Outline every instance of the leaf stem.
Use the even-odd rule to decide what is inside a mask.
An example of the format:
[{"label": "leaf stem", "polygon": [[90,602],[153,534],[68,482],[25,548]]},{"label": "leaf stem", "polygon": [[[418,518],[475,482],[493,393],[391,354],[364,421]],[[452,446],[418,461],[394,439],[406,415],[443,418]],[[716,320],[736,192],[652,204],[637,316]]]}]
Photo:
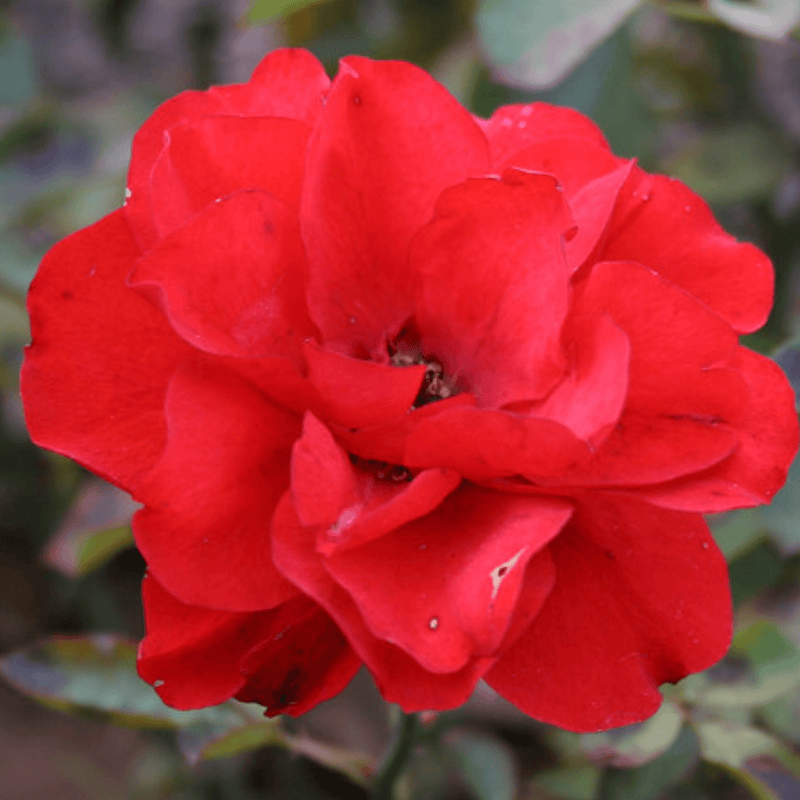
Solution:
[{"label": "leaf stem", "polygon": [[410,755],[418,737],[420,724],[416,714],[402,714],[391,748],[377,776],[374,789],[375,800],[396,800],[395,789],[395,784],[405,769]]}]

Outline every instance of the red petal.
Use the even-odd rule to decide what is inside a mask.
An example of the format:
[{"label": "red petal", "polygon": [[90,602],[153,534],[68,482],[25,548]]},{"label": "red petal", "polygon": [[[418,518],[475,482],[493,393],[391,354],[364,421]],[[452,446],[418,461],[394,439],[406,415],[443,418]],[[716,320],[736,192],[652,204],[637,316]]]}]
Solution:
[{"label": "red petal", "polygon": [[321,64],[308,51],[284,49],[271,52],[258,66],[249,82],[241,85],[214,87],[205,92],[185,92],[159,106],[134,137],[128,183],[130,194],[125,210],[137,241],[144,247],[151,247],[158,237],[150,206],[150,178],[155,164],[165,145],[165,131],[180,123],[220,114],[247,117],[281,117],[301,121],[313,126],[323,107],[323,99],[330,83]]},{"label": "red petal", "polygon": [[[361,662],[331,619],[321,608],[306,598],[280,606],[277,612],[285,610],[282,620],[276,622],[273,635],[266,637],[247,654],[242,663],[242,672],[249,676],[246,685],[236,693],[236,698],[245,702],[256,702],[265,706],[269,717],[284,713],[296,717],[338,694],[346,687],[361,666]],[[300,601],[309,607],[303,614],[298,614],[294,608]]]},{"label": "red petal", "polygon": [[302,437],[295,443],[292,455],[292,475],[291,494],[297,516],[304,526],[320,528],[317,535],[317,550],[329,555],[365,543],[432,511],[460,482],[460,475],[446,470],[429,470],[418,473],[411,482],[394,483],[391,479],[377,481],[374,476],[354,468],[327,428],[310,413],[304,419]]},{"label": "red petal", "polygon": [[539,140],[534,144],[516,152],[503,163],[501,169],[512,167],[529,171],[545,173],[555,176],[563,188],[571,206],[573,196],[583,187],[599,178],[617,170],[620,165],[618,160],[611,152],[605,144],[595,144],[581,137],[560,134],[551,138]]},{"label": "red petal", "polygon": [[472,179],[445,191],[437,203],[434,220],[419,234],[412,248],[410,269],[418,280],[416,321],[422,335],[423,351],[441,362],[449,379],[465,384],[483,407],[497,407],[505,403],[543,397],[563,375],[565,364],[560,345],[560,334],[569,304],[569,275],[563,252],[563,233],[573,225],[557,182],[552,176],[507,170],[501,179]]},{"label": "red petal", "polygon": [[327,339],[344,343],[356,354],[358,347],[372,353],[382,344],[386,332],[400,327],[413,310],[412,292],[406,264],[411,237],[431,216],[436,199],[444,188],[488,169],[486,140],[468,112],[426,73],[413,65],[397,62],[374,62],[356,56],[345,59],[328,95],[324,113],[309,146],[305,191],[301,205],[301,225],[311,267],[308,298],[312,316]]},{"label": "red petal", "polygon": [[295,515],[288,493],[280,503],[273,521],[273,541],[275,564],[297,585],[320,604],[334,619],[356,652],[372,674],[384,698],[389,702],[397,702],[407,713],[428,709],[444,710],[461,705],[467,700],[478,681],[494,659],[484,658],[475,659],[457,672],[441,675],[431,674],[400,649],[371,635],[352,599],[331,577],[323,565],[323,560],[315,550],[315,536],[312,529],[301,526]]},{"label": "red petal", "polygon": [[597,446],[609,433],[618,420],[627,397],[630,352],[630,345],[627,335],[607,316],[601,315],[590,319],[576,320],[569,328],[567,348],[572,360],[567,376],[545,401],[530,406],[530,414],[556,421],[567,427],[578,437]]},{"label": "red petal", "polygon": [[150,206],[158,236],[163,237],[186,223],[207,205],[227,195],[243,190],[256,189],[268,192],[296,211],[299,201],[304,169],[306,146],[311,130],[306,124],[293,120],[269,118],[216,116],[188,120],[172,127],[165,134],[165,145],[152,171]]},{"label": "red petal", "polygon": [[349,428],[361,428],[384,424],[402,415],[411,408],[416,398],[425,373],[425,367],[421,365],[399,367],[353,358],[321,348],[308,342],[304,349],[307,363],[309,380],[319,395],[321,402],[320,413],[330,422]]},{"label": "red petal", "polygon": [[530,417],[510,412],[470,408],[455,409],[443,411],[420,422],[408,435],[405,456],[401,463],[414,468],[444,467],[456,470],[469,480],[484,481],[521,474],[534,480],[544,476],[569,474],[589,453],[588,447],[565,426],[552,420]]},{"label": "red petal", "polygon": [[681,183],[662,176],[646,174],[637,168],[620,196],[609,231],[607,243],[601,255],[604,261],[627,260],[640,262],[693,294],[726,320],[740,333],[753,332],[764,324],[772,306],[773,274],[770,262],[766,255],[752,245],[738,243],[720,228],[707,205],[701,198]]},{"label": "red petal", "polygon": [[182,602],[233,611],[252,611],[276,606],[298,593],[272,566],[269,535],[270,521],[275,505],[289,482],[288,468],[292,443],[299,436],[300,420],[274,407],[246,382],[224,369],[181,369],[171,381],[166,401],[169,437],[165,453],[141,489],[146,507],[133,518],[137,544],[158,581]]},{"label": "red petal", "polygon": [[309,412],[304,416],[302,435],[293,445],[291,461],[291,485],[292,497],[299,520],[306,526],[332,525],[338,518],[343,508],[354,503],[357,495],[357,482],[354,470],[348,459],[346,452],[339,446],[326,426]]},{"label": "red petal", "polygon": [[[300,596],[270,611],[249,613],[227,612],[186,605],[177,600],[150,575],[143,581],[143,598],[147,634],[140,646],[137,666],[140,676],[155,687],[164,702],[179,709],[194,709],[218,704],[235,695],[242,700],[254,699],[268,706],[271,712],[296,714],[309,709],[341,690],[357,670],[359,662],[325,614],[308,598]],[[263,661],[267,652],[272,658],[268,667]]]},{"label": "red petal", "polygon": [[710,368],[728,365],[737,348],[737,336],[730,326],[689,294],[641,265],[629,263],[603,263],[595,266],[576,302],[576,316],[608,314],[629,337],[631,345],[630,376],[626,409],[644,414],[701,415],[721,421],[734,421],[741,411],[741,398],[729,396],[728,392],[708,392],[707,382],[720,380]]},{"label": "red petal", "polygon": [[266,192],[250,191],[238,193],[208,207],[184,226],[163,239],[139,261],[130,281],[132,286],[145,289],[161,303],[174,328],[182,338],[196,347],[210,353],[250,358],[262,356],[296,356],[303,340],[316,331],[308,318],[304,296],[304,257],[294,212]]},{"label": "red petal", "polygon": [[[328,571],[353,599],[370,631],[378,638],[396,644],[414,658],[423,668],[435,673],[454,672],[463,668],[473,657],[494,655],[506,632],[516,605],[528,562],[559,532],[571,514],[571,504],[562,501],[508,496],[471,487],[462,487],[431,513],[365,545],[332,555],[325,563]],[[531,587],[542,604],[553,585],[548,557],[539,566],[539,585]]]},{"label": "red petal", "polygon": [[[500,107],[488,121],[480,121],[491,148],[491,163],[493,168],[505,164],[519,152],[542,141],[557,138],[576,138],[584,140],[587,144],[607,149],[608,145],[600,129],[588,118],[574,110],[542,103],[534,103],[527,105],[511,105]],[[576,161],[579,160],[579,150],[576,154]]]},{"label": "red petal", "polygon": [[794,392],[779,367],[770,359],[739,347],[737,358],[739,370],[747,385],[745,396],[745,415],[735,427],[739,445],[731,456],[703,474],[660,486],[644,488],[641,493],[652,502],[670,508],[707,513],[768,503],[785,481],[788,470],[797,451],[798,427]]},{"label": "red petal", "polygon": [[700,515],[664,511],[621,495],[586,495],[566,531],[550,546],[556,565],[556,586],[531,626],[486,675],[490,685],[531,717],[576,731],[596,731],[640,721],[655,713],[661,701],[657,686],[709,667],[725,654],[731,635],[731,603],[725,562]]},{"label": "red petal", "polygon": [[569,195],[569,204],[577,225],[576,235],[566,243],[566,255],[571,270],[575,272],[595,254],[606,238],[611,222],[613,209],[619,195],[633,168],[633,161],[621,163],[615,171],[591,181],[574,194]]},{"label": "red petal", "polygon": [[129,491],[135,492],[142,475],[149,471],[160,455],[166,440],[163,406],[167,384],[178,364],[192,352],[174,333],[159,312],[136,292],[125,286],[125,279],[139,253],[120,210],[57,244],[45,257],[31,287],[28,300],[33,342],[27,349],[20,382],[29,432],[36,444],[66,455]]}]

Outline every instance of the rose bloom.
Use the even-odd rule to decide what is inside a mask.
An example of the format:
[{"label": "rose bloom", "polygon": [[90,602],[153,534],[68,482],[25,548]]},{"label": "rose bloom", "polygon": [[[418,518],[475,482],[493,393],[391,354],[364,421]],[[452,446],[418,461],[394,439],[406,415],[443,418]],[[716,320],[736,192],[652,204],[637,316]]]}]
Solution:
[{"label": "rose bloom", "polygon": [[267,55],[248,84],[184,93],[159,107],[134,138],[126,206],[56,245],[45,258],[28,296],[33,335],[23,368],[22,391],[33,441],[82,463],[144,504],[133,520],[134,537],[149,567],[142,589],[147,633],[139,652],[139,672],[170,706],[188,710],[236,698],[265,705],[268,714],[300,714],[340,692],[364,663],[385,698],[408,711],[452,708],[466,701],[480,678],[528,715],[574,730],[593,731],[643,720],[660,706],[659,686],[716,663],[731,642],[731,604],[726,565],[700,514],[767,503],[783,482],[798,441],[793,392],[775,363],[738,345],[738,335],[760,328],[771,308],[774,275],[766,255],[722,232],[704,202],[685,186],[613,155],[596,125],[575,111],[542,104],[502,107],[488,120],[475,118],[427,74],[413,65],[346,57],[332,83],[310,53],[287,49]]}]

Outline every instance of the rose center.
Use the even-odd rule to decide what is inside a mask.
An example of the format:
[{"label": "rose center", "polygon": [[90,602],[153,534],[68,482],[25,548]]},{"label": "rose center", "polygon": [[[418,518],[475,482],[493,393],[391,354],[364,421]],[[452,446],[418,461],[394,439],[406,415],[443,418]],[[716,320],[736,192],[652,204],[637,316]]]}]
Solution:
[{"label": "rose center", "polygon": [[423,354],[421,347],[409,334],[408,330],[404,329],[393,343],[388,344],[389,361],[392,366],[403,367],[418,365],[424,365],[426,369],[425,374],[418,393],[412,405],[412,409],[440,400],[446,399],[458,393],[453,381],[449,380],[441,363],[433,357]]}]

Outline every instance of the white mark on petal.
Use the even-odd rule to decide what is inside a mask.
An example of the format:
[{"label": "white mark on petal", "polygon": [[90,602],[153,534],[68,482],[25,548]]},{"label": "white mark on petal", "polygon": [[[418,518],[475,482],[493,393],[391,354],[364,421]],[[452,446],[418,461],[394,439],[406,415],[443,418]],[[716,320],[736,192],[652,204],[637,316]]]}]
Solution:
[{"label": "white mark on petal", "polygon": [[532,112],[532,107],[530,106],[526,106],[521,109],[520,114],[523,116],[529,116]]},{"label": "white mark on petal", "polygon": [[418,547],[419,550],[422,551],[426,550],[427,546],[426,544],[420,544]]},{"label": "white mark on petal", "polygon": [[493,570],[489,574],[492,581],[492,588],[491,601],[494,601],[499,591],[500,586],[510,570],[515,566],[527,548],[524,547],[519,551],[509,560],[499,565]]},{"label": "white mark on petal", "polygon": [[349,324],[351,325],[355,325],[356,323],[356,318],[352,316],[349,319]]},{"label": "white mark on petal", "polygon": [[428,626],[430,630],[435,630],[438,628],[439,624],[439,620],[437,617],[433,617],[428,621]]},{"label": "white mark on petal", "polygon": [[153,682],[153,687],[155,688],[159,688],[163,686],[164,686],[165,682],[163,679],[158,679]]},{"label": "white mark on petal", "polygon": [[363,506],[357,504],[344,509],[337,520],[331,525],[328,531],[328,536],[337,536],[341,533],[342,529],[350,525],[358,516]]},{"label": "white mark on petal", "polygon": [[511,127],[513,121],[509,118],[504,118],[502,121],[502,125],[505,127]]},{"label": "white mark on petal", "polygon": [[526,127],[526,123],[525,121],[521,121],[517,124],[520,129],[524,129]]},{"label": "white mark on petal", "polygon": [[708,549],[709,547],[709,546],[708,542],[703,542],[702,544],[702,548],[704,549]]}]

